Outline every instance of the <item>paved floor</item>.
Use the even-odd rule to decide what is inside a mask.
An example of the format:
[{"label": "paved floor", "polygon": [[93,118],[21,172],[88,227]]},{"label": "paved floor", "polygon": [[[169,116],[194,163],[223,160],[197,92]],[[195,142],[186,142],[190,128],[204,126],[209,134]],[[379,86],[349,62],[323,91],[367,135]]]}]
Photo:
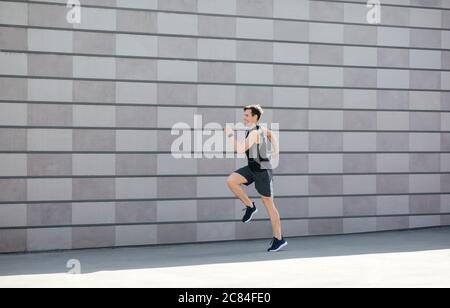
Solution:
[{"label": "paved floor", "polygon": [[[273,254],[266,253],[267,240],[246,241],[135,248],[104,249],[45,253],[0,255],[0,287],[319,287],[450,287],[450,227],[419,230],[365,234],[295,238],[289,239],[289,245],[285,251]],[[66,266],[69,259],[76,259],[80,261],[81,275],[69,275]]]}]

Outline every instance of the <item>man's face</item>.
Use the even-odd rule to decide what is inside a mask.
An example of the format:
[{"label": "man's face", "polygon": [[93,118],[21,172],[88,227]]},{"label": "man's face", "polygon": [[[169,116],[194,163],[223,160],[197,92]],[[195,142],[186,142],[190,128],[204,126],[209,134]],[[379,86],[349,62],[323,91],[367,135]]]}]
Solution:
[{"label": "man's face", "polygon": [[250,126],[257,123],[257,115],[252,115],[252,111],[250,110],[245,110],[244,113],[244,123],[246,126]]}]

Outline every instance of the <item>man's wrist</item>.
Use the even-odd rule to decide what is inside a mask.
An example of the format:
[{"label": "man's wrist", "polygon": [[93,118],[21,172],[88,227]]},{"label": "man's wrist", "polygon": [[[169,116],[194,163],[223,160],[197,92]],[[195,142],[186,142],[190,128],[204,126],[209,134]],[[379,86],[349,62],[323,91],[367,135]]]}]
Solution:
[{"label": "man's wrist", "polygon": [[229,138],[233,137],[234,135],[234,133],[230,133],[226,136]]}]

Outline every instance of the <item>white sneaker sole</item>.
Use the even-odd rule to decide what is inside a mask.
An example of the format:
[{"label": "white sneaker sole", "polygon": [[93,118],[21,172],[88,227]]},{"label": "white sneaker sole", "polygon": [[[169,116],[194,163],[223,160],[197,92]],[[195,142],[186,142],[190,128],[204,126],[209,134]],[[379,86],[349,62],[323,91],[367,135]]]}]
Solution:
[{"label": "white sneaker sole", "polygon": [[288,242],[285,242],[285,243],[281,245],[278,249],[274,250],[269,250],[269,252],[277,252],[283,248],[284,247],[288,245]]},{"label": "white sneaker sole", "polygon": [[247,223],[251,221],[254,215],[255,214],[259,211],[258,210],[257,208],[251,215],[249,219],[246,221],[243,222],[246,223]]}]

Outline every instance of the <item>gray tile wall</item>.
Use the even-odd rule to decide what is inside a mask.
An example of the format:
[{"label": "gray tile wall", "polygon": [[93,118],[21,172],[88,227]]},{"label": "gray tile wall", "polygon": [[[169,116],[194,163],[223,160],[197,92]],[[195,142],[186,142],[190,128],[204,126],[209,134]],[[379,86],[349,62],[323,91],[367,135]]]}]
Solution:
[{"label": "gray tile wall", "polygon": [[[83,0],[81,24],[70,25],[65,19],[67,10],[64,0],[30,1],[2,1],[0,5],[0,252],[31,251],[261,238],[272,236],[267,214],[262,210],[257,220],[248,226],[240,223],[241,207],[224,185],[227,174],[246,162],[242,159],[174,159],[169,153],[174,139],[169,130],[175,122],[193,123],[194,114],[202,114],[204,122],[232,122],[241,120],[241,107],[249,103],[260,103],[266,107],[265,120],[280,123],[281,165],[275,172],[276,201],[283,219],[283,233],[288,236],[351,233],[450,225],[450,0],[382,0],[382,24],[378,26],[366,23],[366,1],[246,0]],[[249,188],[249,194],[255,196],[255,188]]]}]

